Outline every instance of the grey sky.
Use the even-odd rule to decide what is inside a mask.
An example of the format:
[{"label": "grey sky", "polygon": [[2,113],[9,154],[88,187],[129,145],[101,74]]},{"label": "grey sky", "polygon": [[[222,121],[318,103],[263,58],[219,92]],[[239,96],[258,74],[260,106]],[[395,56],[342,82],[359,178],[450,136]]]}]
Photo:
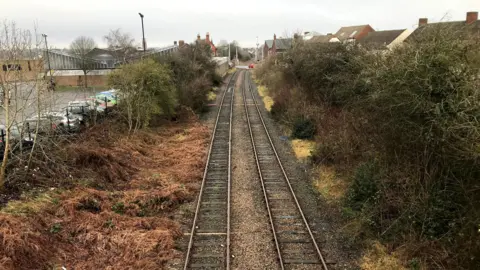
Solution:
[{"label": "grey sky", "polygon": [[181,0],[158,1],[148,0],[2,0],[0,11],[0,19],[14,20],[20,28],[32,28],[35,20],[40,32],[48,34],[50,45],[61,48],[66,47],[77,36],[84,35],[93,37],[100,45],[104,44],[102,37],[111,29],[121,28],[123,31],[131,33],[137,41],[141,42],[141,25],[138,11],[145,15],[145,32],[148,46],[160,46],[172,44],[174,40],[183,39],[188,42],[193,41],[199,32],[202,36],[209,31],[215,44],[222,39],[239,41],[242,46],[254,46],[257,35],[261,44],[266,39],[272,39],[275,32],[278,36],[297,30],[313,30],[322,33],[336,32],[340,26],[368,24],[378,30],[407,28],[414,29],[419,17],[428,17],[430,21],[439,21],[447,13],[450,20],[465,20],[466,11],[480,11],[480,0],[407,0],[399,1],[385,0],[381,1],[367,0],[359,1],[351,0],[267,0],[217,1]]}]

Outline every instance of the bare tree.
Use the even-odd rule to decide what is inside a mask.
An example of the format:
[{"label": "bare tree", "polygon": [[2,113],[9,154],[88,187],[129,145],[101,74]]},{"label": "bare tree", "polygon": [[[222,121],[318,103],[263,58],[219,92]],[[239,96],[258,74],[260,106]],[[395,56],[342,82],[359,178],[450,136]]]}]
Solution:
[{"label": "bare tree", "polygon": [[107,43],[108,48],[112,53],[116,59],[117,62],[123,64],[128,63],[130,58],[136,51],[135,40],[129,33],[125,33],[121,31],[121,29],[110,30],[108,35],[104,36],[104,38]]},{"label": "bare tree", "polygon": [[80,67],[84,74],[84,85],[86,89],[88,87],[87,78],[87,73],[93,69],[95,61],[88,56],[91,51],[98,46],[93,39],[89,37],[84,36],[80,36],[71,43],[70,48],[71,53],[75,55],[80,58]]},{"label": "bare tree", "polygon": [[[26,117],[30,116],[34,113],[33,104],[40,106],[40,94],[46,92],[46,85],[39,75],[44,70],[40,49],[42,39],[34,32],[17,28],[15,23],[5,21],[0,27],[0,61],[1,65],[0,82],[1,99],[0,109],[0,115],[2,139],[1,145],[3,154],[3,158],[0,170],[0,190],[4,187],[6,176],[6,168],[13,151],[12,147],[19,147],[22,153],[22,141],[28,131],[25,126],[19,125]],[[35,139],[31,152],[33,151],[36,141]],[[19,133],[13,132],[14,127]],[[30,164],[31,155],[27,163]],[[27,165],[26,173],[29,169],[29,165]]]}]

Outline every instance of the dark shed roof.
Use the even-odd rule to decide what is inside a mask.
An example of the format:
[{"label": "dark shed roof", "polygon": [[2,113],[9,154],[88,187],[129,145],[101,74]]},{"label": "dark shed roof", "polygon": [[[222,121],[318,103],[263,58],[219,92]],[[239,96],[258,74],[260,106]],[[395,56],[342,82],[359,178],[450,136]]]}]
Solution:
[{"label": "dark shed roof", "polygon": [[379,31],[371,32],[366,36],[360,40],[360,44],[374,48],[383,48],[391,43],[396,39],[403,33],[407,30],[405,29],[402,29],[398,30],[393,30]]}]

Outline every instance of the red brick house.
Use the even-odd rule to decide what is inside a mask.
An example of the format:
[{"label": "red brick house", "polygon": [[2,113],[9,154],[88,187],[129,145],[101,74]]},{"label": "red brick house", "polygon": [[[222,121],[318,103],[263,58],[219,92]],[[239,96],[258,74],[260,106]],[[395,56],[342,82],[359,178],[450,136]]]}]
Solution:
[{"label": "red brick house", "polygon": [[210,46],[212,54],[213,57],[217,56],[217,49],[213,42],[210,38],[210,36],[209,32],[206,33],[206,37],[205,39],[201,39],[200,34],[197,35],[197,41],[206,43],[207,44]]},{"label": "red brick house", "polygon": [[369,25],[360,25],[358,26],[353,26],[341,27],[335,35],[341,42],[346,42],[359,40],[368,35],[368,33],[376,31]]},{"label": "red brick house", "polygon": [[274,34],[274,39],[272,40],[266,40],[264,45],[263,48],[263,57],[264,59],[268,57],[270,55],[275,55],[278,53],[282,53],[291,48],[293,43],[293,39],[285,39],[281,38],[277,39],[276,34]]}]

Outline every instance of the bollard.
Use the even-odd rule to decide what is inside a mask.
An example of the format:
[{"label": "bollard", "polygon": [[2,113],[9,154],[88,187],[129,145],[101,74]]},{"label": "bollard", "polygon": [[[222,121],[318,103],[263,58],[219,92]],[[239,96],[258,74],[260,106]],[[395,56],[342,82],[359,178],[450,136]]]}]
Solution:
[{"label": "bollard", "polygon": [[69,133],[70,131],[70,122],[69,117],[68,106],[66,110],[67,122],[67,126]]}]

